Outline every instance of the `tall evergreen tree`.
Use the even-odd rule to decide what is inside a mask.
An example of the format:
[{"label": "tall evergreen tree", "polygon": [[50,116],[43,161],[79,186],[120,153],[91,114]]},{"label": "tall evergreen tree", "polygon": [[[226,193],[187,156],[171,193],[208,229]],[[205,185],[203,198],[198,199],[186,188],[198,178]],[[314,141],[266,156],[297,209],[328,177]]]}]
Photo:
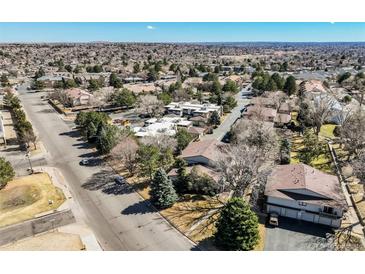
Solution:
[{"label": "tall evergreen tree", "polygon": [[6,186],[7,183],[14,178],[15,174],[14,170],[9,161],[6,161],[5,158],[1,157],[0,158],[0,189],[1,189]]},{"label": "tall evergreen tree", "polygon": [[151,184],[150,197],[151,195],[151,201],[157,208],[161,209],[170,207],[177,201],[178,197],[174,188],[172,182],[168,177],[166,173],[163,169],[159,169],[155,174],[153,180]]},{"label": "tall evergreen tree", "polygon": [[297,88],[296,81],[295,77],[291,76],[289,76],[286,80],[284,87],[284,91],[286,92],[288,96],[295,94],[297,92]]},{"label": "tall evergreen tree", "polygon": [[218,247],[224,250],[238,251],[241,250],[246,251],[251,250],[255,247],[259,240],[258,223],[258,217],[250,208],[248,204],[241,198],[231,198],[224,207],[216,224],[215,242]]},{"label": "tall evergreen tree", "polygon": [[212,125],[220,125],[221,122],[220,117],[217,111],[214,111],[210,117],[209,119],[209,123]]}]

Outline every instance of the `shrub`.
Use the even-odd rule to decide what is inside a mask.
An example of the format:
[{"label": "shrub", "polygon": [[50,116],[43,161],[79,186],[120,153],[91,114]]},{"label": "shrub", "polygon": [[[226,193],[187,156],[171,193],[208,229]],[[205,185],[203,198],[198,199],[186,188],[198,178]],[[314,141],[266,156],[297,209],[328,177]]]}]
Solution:
[{"label": "shrub", "polygon": [[337,125],[336,125],[334,129],[333,133],[335,137],[339,137],[341,134],[341,128],[342,130],[341,126]]}]

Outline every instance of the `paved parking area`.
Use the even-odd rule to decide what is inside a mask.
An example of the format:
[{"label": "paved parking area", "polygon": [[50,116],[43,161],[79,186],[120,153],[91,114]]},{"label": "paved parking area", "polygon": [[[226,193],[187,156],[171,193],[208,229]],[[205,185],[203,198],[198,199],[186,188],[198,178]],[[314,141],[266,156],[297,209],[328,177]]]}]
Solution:
[{"label": "paved parking area", "polygon": [[268,227],[267,225],[266,232],[265,244],[264,251],[315,251],[334,250],[334,245],[332,239],[331,241],[332,230],[324,226],[287,218],[280,217],[279,222],[279,227]]}]

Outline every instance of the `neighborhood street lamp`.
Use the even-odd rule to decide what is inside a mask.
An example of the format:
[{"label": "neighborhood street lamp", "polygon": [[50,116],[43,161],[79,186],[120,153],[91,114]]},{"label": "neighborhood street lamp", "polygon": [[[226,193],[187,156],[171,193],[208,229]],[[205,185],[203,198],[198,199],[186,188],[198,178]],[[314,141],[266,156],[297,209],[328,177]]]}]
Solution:
[{"label": "neighborhood street lamp", "polygon": [[27,157],[29,164],[29,169],[31,174],[33,174],[33,170],[30,158],[30,153],[28,150],[25,155]]}]

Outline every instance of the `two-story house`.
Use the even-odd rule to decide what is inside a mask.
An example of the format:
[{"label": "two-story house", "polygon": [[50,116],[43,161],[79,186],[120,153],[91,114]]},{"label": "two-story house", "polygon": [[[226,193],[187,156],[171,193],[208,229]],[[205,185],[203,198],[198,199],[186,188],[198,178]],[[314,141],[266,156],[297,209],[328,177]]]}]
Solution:
[{"label": "two-story house", "polygon": [[340,227],[344,211],[347,207],[346,201],[341,187],[337,177],[329,174],[324,173],[305,164],[300,163],[296,164],[283,165],[275,167],[268,178],[265,190],[266,202],[266,213],[275,213],[282,216],[306,221],[330,226],[336,228]]}]

